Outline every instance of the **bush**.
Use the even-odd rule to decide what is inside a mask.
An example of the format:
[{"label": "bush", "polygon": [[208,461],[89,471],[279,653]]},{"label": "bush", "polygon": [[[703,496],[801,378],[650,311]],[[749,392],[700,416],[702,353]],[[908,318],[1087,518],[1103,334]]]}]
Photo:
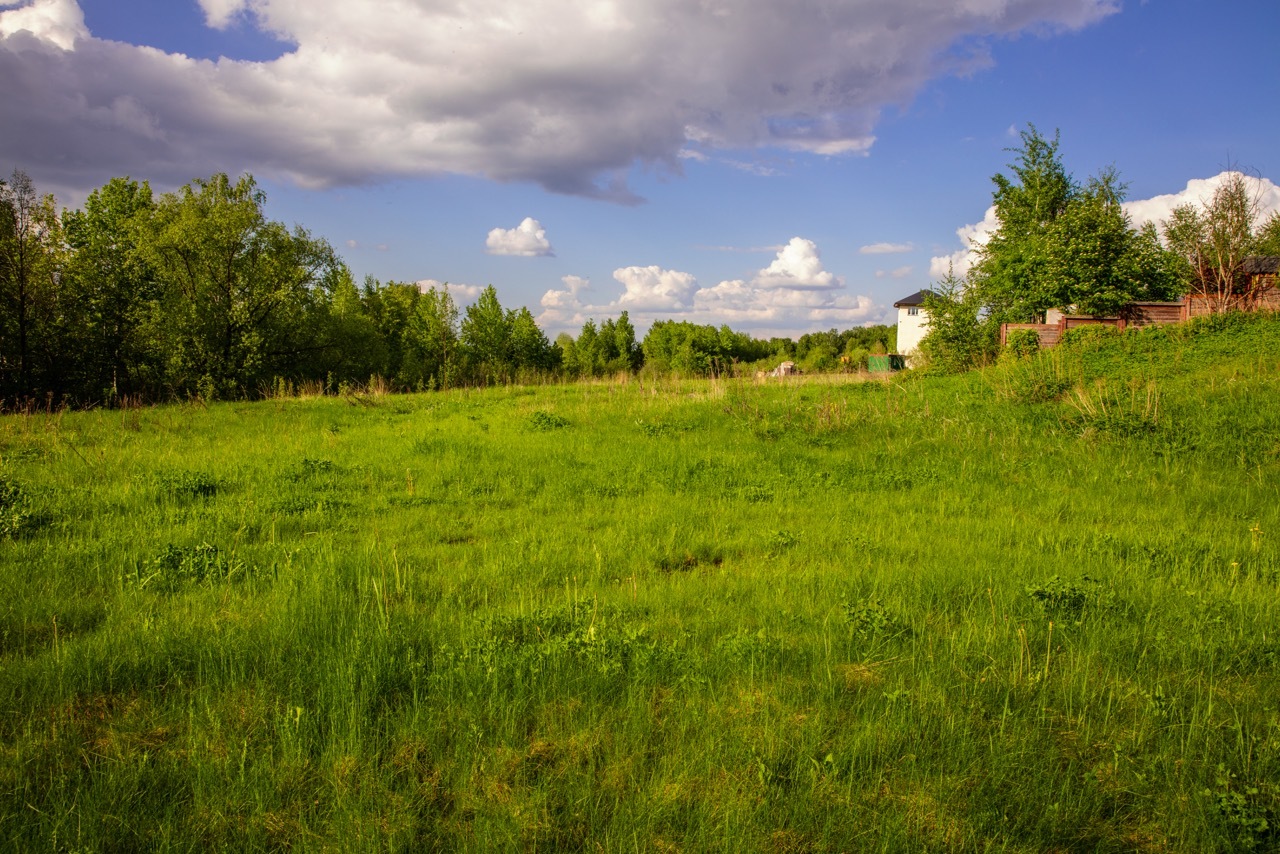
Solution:
[{"label": "bush", "polygon": [[142,588],[151,588],[173,591],[185,584],[197,584],[219,581],[229,581],[243,576],[247,568],[243,563],[226,555],[216,546],[206,543],[194,546],[182,547],[170,544],[145,567],[140,567],[137,576],[128,579]]},{"label": "bush", "polygon": [[10,538],[15,536],[30,522],[32,515],[29,499],[25,491],[19,484],[0,475],[0,538]]},{"label": "bush", "polygon": [[[856,371],[865,369],[868,361],[869,351],[861,348],[852,348],[847,350],[842,359],[846,370],[852,371]],[[877,342],[881,351],[885,348]]]},{"label": "bush", "polygon": [[1091,324],[1067,330],[1060,339],[1059,346],[1077,350],[1093,349],[1106,342],[1120,337],[1123,333],[1119,328],[1108,324]]},{"label": "bush", "polygon": [[1018,329],[1008,332],[1004,349],[1001,355],[1008,359],[1018,359],[1027,358],[1040,351],[1040,342],[1039,335],[1032,329]]},{"label": "bush", "polygon": [[205,472],[193,471],[175,471],[159,474],[157,478],[162,492],[179,499],[209,498],[217,494],[221,486],[219,479]]},{"label": "bush", "polygon": [[555,413],[544,410],[537,410],[528,418],[528,425],[531,430],[538,431],[549,431],[569,426],[569,421]]}]

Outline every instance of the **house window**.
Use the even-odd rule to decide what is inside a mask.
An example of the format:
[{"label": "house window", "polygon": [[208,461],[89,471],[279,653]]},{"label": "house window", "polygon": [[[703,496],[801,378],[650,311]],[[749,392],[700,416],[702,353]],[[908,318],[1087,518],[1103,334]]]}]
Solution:
[{"label": "house window", "polygon": [[919,307],[908,307],[908,316],[917,316],[919,313]]}]

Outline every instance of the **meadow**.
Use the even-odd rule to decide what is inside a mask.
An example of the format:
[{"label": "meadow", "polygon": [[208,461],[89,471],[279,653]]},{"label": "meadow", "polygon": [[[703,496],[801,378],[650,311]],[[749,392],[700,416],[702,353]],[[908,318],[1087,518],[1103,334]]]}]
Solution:
[{"label": "meadow", "polygon": [[0,848],[17,851],[317,851],[1230,852],[1280,849],[1280,320],[1238,316],[1088,340],[958,377],[907,375],[856,382],[639,380],[398,395],[364,395],[0,416]]}]

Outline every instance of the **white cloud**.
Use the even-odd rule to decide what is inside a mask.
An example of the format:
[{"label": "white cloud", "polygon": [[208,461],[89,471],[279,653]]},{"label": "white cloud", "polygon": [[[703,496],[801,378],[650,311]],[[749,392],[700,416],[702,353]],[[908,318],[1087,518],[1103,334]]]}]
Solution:
[{"label": "white cloud", "polygon": [[[584,9],[577,0],[380,3],[365,0],[199,0],[210,27],[255,26],[295,48],[273,61],[200,60],[91,36],[76,0],[23,0],[0,13],[0,150],[44,185],[94,187],[110,174],[136,174],[170,185],[218,169],[292,180],[305,187],[350,184],[392,177],[458,173],[505,181],[532,181],[556,192],[635,201],[624,176],[636,164],[678,172],[692,144],[704,150],[784,149],[832,156],[866,154],[884,106],[908,102],[928,81],[990,65],[990,41],[1025,33],[1050,34],[1083,28],[1119,10],[1119,0],[915,0],[905,12],[900,0],[843,0],[804,5],[778,0],[731,4],[710,0],[601,0]],[[133,99],[146,122],[120,121],[109,114],[124,99]]]},{"label": "white cloud", "polygon": [[576,295],[584,290],[591,289],[590,281],[588,278],[571,275],[564,275],[561,280],[571,293]]},{"label": "white cloud", "polygon": [[956,231],[963,248],[945,256],[935,256],[931,258],[929,274],[932,278],[939,279],[951,272],[958,277],[966,275],[976,261],[978,250],[987,243],[991,235],[999,226],[995,208],[991,206],[987,210],[982,221],[974,224],[962,226]]},{"label": "white cloud", "polygon": [[554,256],[551,245],[546,236],[546,231],[537,220],[527,217],[514,229],[495,228],[488,233],[486,244],[486,250],[489,254],[528,257]]},{"label": "white cloud", "polygon": [[[1126,202],[1123,206],[1136,228],[1152,222],[1159,226],[1161,222],[1169,217],[1175,207],[1188,203],[1197,205],[1211,201],[1215,191],[1233,172],[1225,171],[1213,177],[1188,181],[1186,188],[1177,193],[1160,195],[1148,199]],[[1273,213],[1280,212],[1280,187],[1267,178],[1245,176],[1249,193],[1259,201],[1258,222],[1262,222]]]},{"label": "white cloud", "polygon": [[877,278],[887,278],[900,279],[905,278],[913,272],[914,268],[908,264],[891,270],[877,270],[875,274]]},{"label": "white cloud", "polygon": [[645,267],[635,266],[617,269],[612,277],[623,286],[624,291],[617,303],[622,308],[628,308],[676,311],[686,310],[691,306],[692,298],[698,287],[696,279],[689,273],[663,269],[655,265]]},{"label": "white cloud", "polygon": [[[1209,178],[1189,180],[1185,188],[1177,193],[1158,195],[1148,199],[1127,201],[1122,206],[1129,216],[1134,227],[1139,228],[1149,222],[1158,225],[1170,216],[1174,208],[1183,204],[1201,204],[1211,200],[1214,192],[1232,172],[1225,171]],[[936,256],[931,259],[930,276],[936,279],[946,275],[950,267],[957,276],[963,277],[977,260],[977,250],[984,246],[999,225],[994,207],[988,207],[982,222],[963,226],[956,231],[963,248],[948,255]],[[1269,179],[1246,176],[1249,191],[1258,201],[1258,224],[1274,213],[1280,213],[1280,187]]]},{"label": "white cloud", "polygon": [[217,29],[224,29],[229,26],[235,17],[246,11],[248,4],[248,0],[198,0],[200,6],[204,12],[207,24],[211,27]]},{"label": "white cloud", "polygon": [[53,45],[63,51],[73,51],[78,40],[87,38],[89,34],[84,22],[83,14],[77,3],[72,0],[38,0],[32,3],[26,3],[21,0],[6,0],[0,6],[20,6],[16,10],[0,12],[0,37],[7,39],[11,36],[25,34]]},{"label": "white cloud", "polygon": [[836,277],[824,269],[816,244],[812,241],[799,237],[795,237],[779,251],[776,258],[770,265],[759,272],[753,281],[754,285],[761,288],[811,289],[827,289],[843,287],[843,279]]},{"label": "white cloud", "polygon": [[910,252],[914,250],[914,245],[909,243],[902,244],[896,243],[882,242],[860,247],[859,253],[866,255],[897,254],[901,254]]},{"label": "white cloud", "polygon": [[451,283],[428,278],[420,280],[415,283],[420,291],[424,293],[432,288],[447,291],[458,305],[465,305],[474,301],[480,294],[483,289],[482,286]]},{"label": "white cloud", "polygon": [[702,287],[692,274],[654,265],[620,268],[612,274],[623,290],[615,299],[594,303],[586,299],[587,282],[577,277],[565,276],[565,288],[548,290],[542,298],[538,322],[551,331],[576,331],[589,318],[603,319],[626,310],[638,329],[644,329],[656,319],[673,318],[711,325],[727,324],[761,334],[796,334],[819,329],[881,321],[885,310],[867,296],[844,293],[844,282],[822,269],[814,243],[797,237],[778,251],[778,259],[751,281],[740,279],[723,281],[712,287]]}]

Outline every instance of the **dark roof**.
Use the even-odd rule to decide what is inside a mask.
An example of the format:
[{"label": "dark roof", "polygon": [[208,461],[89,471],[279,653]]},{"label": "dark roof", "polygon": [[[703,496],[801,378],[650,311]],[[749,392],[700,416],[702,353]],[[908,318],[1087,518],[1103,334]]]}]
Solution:
[{"label": "dark roof", "polygon": [[1280,273],[1280,256],[1255,256],[1244,259],[1241,270],[1247,275],[1264,275]]},{"label": "dark roof", "polygon": [[926,297],[932,295],[932,292],[926,289],[914,293],[894,303],[894,308],[921,306],[924,302]]}]

